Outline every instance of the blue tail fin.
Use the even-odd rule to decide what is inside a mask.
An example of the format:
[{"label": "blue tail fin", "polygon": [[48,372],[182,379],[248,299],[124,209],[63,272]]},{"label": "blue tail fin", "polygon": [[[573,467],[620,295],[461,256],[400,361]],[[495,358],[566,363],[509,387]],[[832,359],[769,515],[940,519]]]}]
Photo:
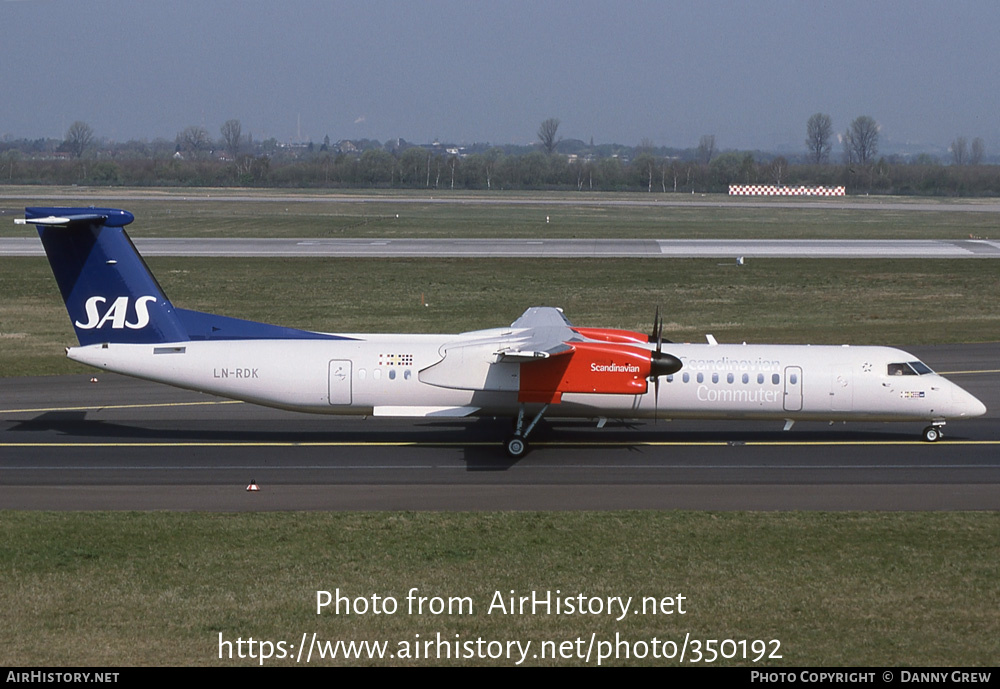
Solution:
[{"label": "blue tail fin", "polygon": [[119,343],[153,343],[187,341],[189,337],[177,313],[123,229],[135,217],[127,211],[96,208],[36,208],[26,208],[25,222],[36,225],[80,344],[85,345],[108,342]]},{"label": "blue tail fin", "polygon": [[44,247],[81,345],[105,343],[151,344],[197,340],[294,339],[352,339],[347,337],[312,332],[173,307],[123,228],[135,219],[129,211],[101,208],[26,207],[25,220],[15,222],[36,225]]}]

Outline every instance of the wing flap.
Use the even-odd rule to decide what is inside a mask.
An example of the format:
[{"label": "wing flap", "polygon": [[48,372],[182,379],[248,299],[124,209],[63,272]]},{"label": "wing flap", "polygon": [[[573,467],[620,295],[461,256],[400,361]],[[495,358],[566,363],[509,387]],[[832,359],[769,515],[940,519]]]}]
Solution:
[{"label": "wing flap", "polygon": [[528,361],[534,361],[570,353],[574,350],[571,345],[564,343],[560,343],[543,350],[537,348],[525,349],[523,348],[502,350],[497,353],[500,361],[522,363]]},{"label": "wing flap", "polygon": [[449,407],[445,406],[394,406],[385,405],[373,407],[373,416],[380,417],[396,417],[419,418],[433,417],[454,418],[467,417],[479,411],[480,407],[468,406]]}]

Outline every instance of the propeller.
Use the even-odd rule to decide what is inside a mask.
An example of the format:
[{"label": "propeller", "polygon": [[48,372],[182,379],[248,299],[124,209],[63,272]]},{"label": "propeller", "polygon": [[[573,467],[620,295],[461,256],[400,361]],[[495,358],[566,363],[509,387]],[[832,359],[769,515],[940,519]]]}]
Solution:
[{"label": "propeller", "polygon": [[651,360],[650,377],[655,379],[658,388],[659,377],[672,374],[680,370],[682,366],[682,362],[674,355],[662,353],[662,347],[663,341],[662,334],[663,324],[657,305],[652,333],[648,341],[656,344],[655,350],[651,354]]},{"label": "propeller", "polygon": [[652,332],[649,338],[650,343],[656,342],[655,350],[651,353],[650,374],[654,384],[654,422],[658,417],[658,401],[661,376],[673,374],[682,368],[682,363],[676,356],[662,353],[663,340],[662,335],[663,324],[660,314],[659,306],[657,305]]},{"label": "propeller", "polygon": [[654,320],[653,329],[647,339],[648,343],[658,343],[658,347],[663,342],[671,343],[671,340],[663,340],[662,336],[663,322],[660,316],[660,309],[657,305]]}]

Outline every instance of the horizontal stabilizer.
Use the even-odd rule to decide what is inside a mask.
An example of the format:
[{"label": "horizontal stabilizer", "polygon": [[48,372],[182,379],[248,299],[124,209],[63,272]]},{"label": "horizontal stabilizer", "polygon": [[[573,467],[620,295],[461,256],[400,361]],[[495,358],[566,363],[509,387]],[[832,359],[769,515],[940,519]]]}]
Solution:
[{"label": "horizontal stabilizer", "polygon": [[75,222],[96,221],[102,221],[106,218],[100,215],[86,214],[87,215],[65,216],[49,216],[30,219],[23,219],[17,218],[14,220],[15,224],[20,225],[30,224],[52,226],[64,226]]},{"label": "horizontal stabilizer", "polygon": [[118,209],[99,208],[27,207],[24,219],[15,219],[15,224],[31,224],[49,226],[66,226],[76,224],[88,224],[99,223],[107,227],[123,227],[134,221],[134,215],[130,212]]}]

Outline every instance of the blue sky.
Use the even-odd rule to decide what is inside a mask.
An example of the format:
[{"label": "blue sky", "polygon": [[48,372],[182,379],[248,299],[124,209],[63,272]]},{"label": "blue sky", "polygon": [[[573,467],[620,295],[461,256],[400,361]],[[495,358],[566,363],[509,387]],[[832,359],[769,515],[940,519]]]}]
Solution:
[{"label": "blue sky", "polygon": [[1000,148],[1000,3],[884,0],[713,2],[476,1],[428,0],[421,2],[287,0],[283,2],[241,1],[1,0],[0,22],[6,29],[0,55],[0,137],[61,137],[74,119],[88,122],[98,135],[118,139],[172,137],[189,125],[202,125],[216,138],[223,121],[237,117],[256,139],[275,137],[281,141],[356,138],[530,143],[542,119],[559,117],[561,137],[635,145],[645,137],[660,146],[694,147],[702,134],[714,134],[719,148],[803,150],[806,120],[816,111],[831,114],[836,131],[843,131],[855,116],[869,114],[881,124],[884,145],[909,143],[944,148],[958,135],[984,138],[988,154]]}]

